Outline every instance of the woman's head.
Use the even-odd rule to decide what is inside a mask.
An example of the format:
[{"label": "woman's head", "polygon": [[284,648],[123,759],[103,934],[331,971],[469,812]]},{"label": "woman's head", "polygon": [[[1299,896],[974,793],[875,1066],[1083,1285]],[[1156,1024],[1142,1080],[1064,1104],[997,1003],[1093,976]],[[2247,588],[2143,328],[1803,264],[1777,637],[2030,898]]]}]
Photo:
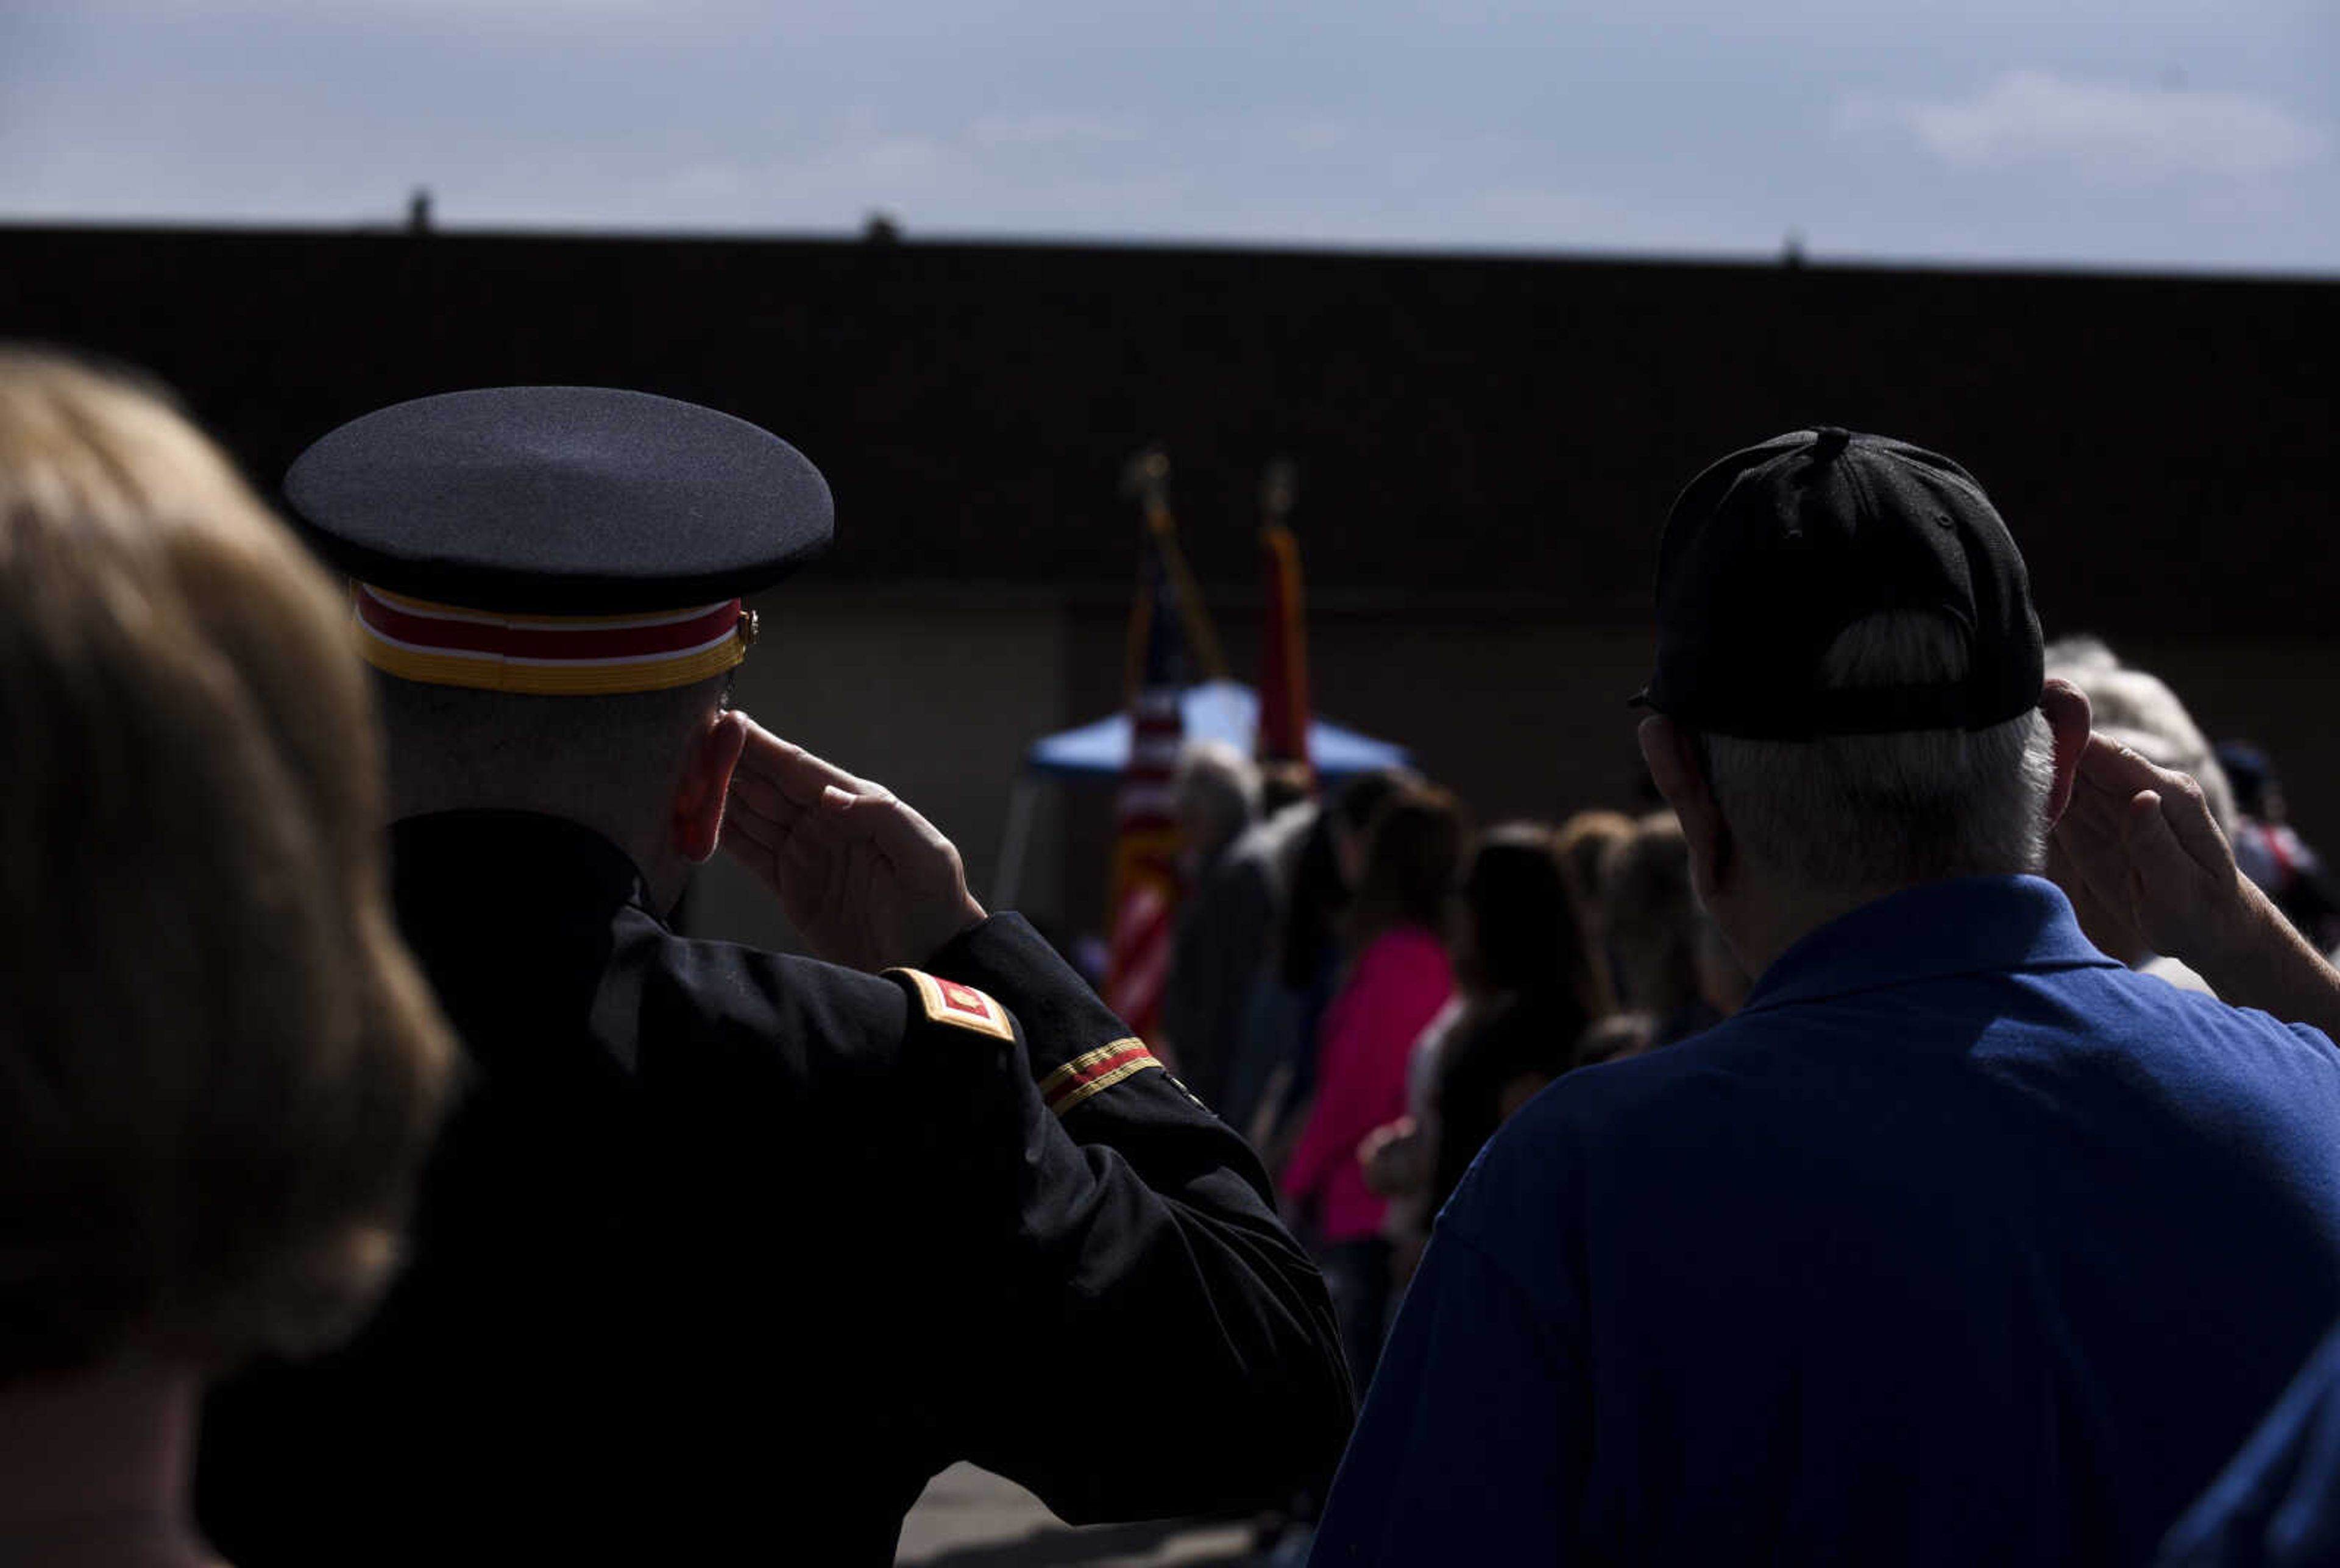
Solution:
[{"label": "woman's head", "polygon": [[1412,782],[1393,792],[1376,809],[1361,840],[1355,896],[1349,916],[1349,941],[1355,948],[1397,925],[1415,925],[1443,934],[1449,899],[1455,889],[1468,825],[1459,802],[1444,789]]},{"label": "woman's head", "polygon": [[368,698],[337,594],[205,439],[154,396],[55,358],[0,350],[0,1382],[140,1352],[218,1366],[261,1347],[296,1349],[332,1335],[372,1298],[392,1261],[413,1175],[453,1067],[452,1042],[391,926],[382,883],[376,745]]},{"label": "woman's head", "polygon": [[1641,819],[1631,837],[1611,847],[1601,878],[1606,890],[1607,938],[1621,971],[1627,1007],[1663,1017],[1698,996],[1696,953],[1701,916],[1693,889],[1688,843],[1671,812],[1658,812]]},{"label": "woman's head", "polygon": [[1418,776],[1404,769],[1385,768],[1357,774],[1347,779],[1331,799],[1325,815],[1331,852],[1344,888],[1353,896],[1360,885],[1363,873],[1364,840],[1373,820],[1393,796],[1423,783]]},{"label": "woman's head", "polygon": [[[1555,843],[1581,924],[1596,928],[1601,922],[1605,898],[1603,879],[1606,860],[1613,848],[1634,836],[1633,819],[1614,810],[1594,809],[1577,811],[1565,820],[1555,832]],[[1598,930],[1588,933],[1597,941]]]},{"label": "woman's head", "polygon": [[1606,1010],[1604,987],[1597,987],[1565,868],[1550,829],[1537,823],[1513,822],[1491,829],[1478,839],[1462,878],[1462,919],[1454,934],[1457,976],[1463,987],[1475,992],[1551,991],[1574,998],[1588,1018]]}]

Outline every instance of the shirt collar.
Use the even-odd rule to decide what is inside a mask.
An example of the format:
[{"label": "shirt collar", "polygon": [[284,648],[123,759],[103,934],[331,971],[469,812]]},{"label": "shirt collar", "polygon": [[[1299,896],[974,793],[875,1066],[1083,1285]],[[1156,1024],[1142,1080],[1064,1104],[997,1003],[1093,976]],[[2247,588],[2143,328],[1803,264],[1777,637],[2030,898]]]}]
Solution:
[{"label": "shirt collar", "polygon": [[639,871],[629,856],[600,833],[565,818],[509,809],[458,809],[402,819],[390,827],[392,887],[399,903],[451,898],[510,913],[516,907],[581,910],[599,919],[630,902],[653,914]]},{"label": "shirt collar", "polygon": [[1749,994],[1743,1013],[1907,983],[1969,974],[2079,968],[2123,968],[2087,942],[2063,892],[2045,878],[2019,876],[1967,878],[1922,884],[1888,895],[1823,925],[1797,941],[1765,970]]}]

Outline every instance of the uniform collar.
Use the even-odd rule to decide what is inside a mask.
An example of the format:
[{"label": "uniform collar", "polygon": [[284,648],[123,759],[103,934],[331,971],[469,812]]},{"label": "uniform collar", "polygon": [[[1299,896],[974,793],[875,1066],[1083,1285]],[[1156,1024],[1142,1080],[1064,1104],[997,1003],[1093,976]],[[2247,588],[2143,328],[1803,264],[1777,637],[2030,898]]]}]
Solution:
[{"label": "uniform collar", "polygon": [[1874,900],[1813,930],[1790,948],[1760,977],[1741,1011],[1746,1013],[1856,992],[1961,975],[2080,968],[2123,968],[2087,942],[2063,892],[2045,878],[2019,876],[1967,878],[1921,884]]},{"label": "uniform collar", "polygon": [[451,891],[506,911],[516,904],[536,904],[606,915],[629,903],[651,908],[641,876],[628,854],[595,830],[567,819],[523,810],[464,809],[405,818],[392,823],[390,833],[392,883],[402,906],[415,897],[445,898]]}]

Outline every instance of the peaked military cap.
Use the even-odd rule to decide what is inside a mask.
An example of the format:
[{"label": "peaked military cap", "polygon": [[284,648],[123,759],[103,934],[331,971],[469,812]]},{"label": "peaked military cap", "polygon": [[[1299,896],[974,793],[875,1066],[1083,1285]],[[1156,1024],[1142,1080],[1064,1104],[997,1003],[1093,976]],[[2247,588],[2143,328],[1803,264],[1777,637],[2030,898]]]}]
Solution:
[{"label": "peaked military cap", "polygon": [[698,405],[629,390],[552,386],[481,389],[407,401],[361,417],[323,436],[297,459],[283,481],[288,505],[322,555],[352,579],[361,651],[375,666],[403,679],[520,693],[591,694],[661,690],[706,679],[739,664],[755,631],[740,596],[772,584],[827,547],[834,532],[831,494],[818,470],[789,443],[754,424]]}]

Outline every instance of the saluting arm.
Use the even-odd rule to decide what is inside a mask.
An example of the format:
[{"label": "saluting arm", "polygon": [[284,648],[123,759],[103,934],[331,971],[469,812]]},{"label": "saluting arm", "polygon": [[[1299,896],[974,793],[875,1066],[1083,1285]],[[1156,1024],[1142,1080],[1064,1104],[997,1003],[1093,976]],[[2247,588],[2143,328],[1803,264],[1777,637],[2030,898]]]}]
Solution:
[{"label": "saluting arm", "polygon": [[[1069,1522],[1128,1519],[1270,1503],[1333,1468],[1354,1413],[1331,1305],[1317,1270],[1274,1216],[1271,1187],[1248,1146],[1181,1087],[1019,916],[984,917],[948,840],[890,794],[731,714],[745,734],[724,828],[724,845],[779,896],[791,921],[820,957],[874,972],[911,965],[994,995],[1014,1015],[1016,1078],[995,1107],[969,1107],[969,1117],[999,1122],[1004,1191],[971,1212],[996,1216],[998,1243],[975,1253],[996,1276],[967,1280],[963,1296],[936,1302],[936,1334],[964,1345],[937,1412],[967,1457],[1030,1487]],[[952,1000],[905,976],[930,1014]]]},{"label": "saluting arm", "polygon": [[2307,1024],[2340,1040],[2340,975],[2241,872],[2196,779],[2160,767],[2102,734],[2092,734],[2081,759],[2070,802],[2055,828],[2057,837],[2099,899],[2129,918],[2152,947],[2195,968],[2230,1004],[2257,1007],[2286,1021]]},{"label": "saluting arm", "polygon": [[1275,1216],[1268,1179],[1247,1144],[1193,1098],[1019,916],[1000,915],[963,935],[934,958],[934,969],[998,996],[1019,1020],[1035,1090],[1020,1099],[1019,1239],[1008,1249],[1015,1305],[1002,1355],[969,1387],[969,1457],[1030,1487],[1066,1520],[1080,1523],[1272,1504],[1330,1472],[1348,1434],[1354,1409],[1330,1302],[1316,1268]]}]

